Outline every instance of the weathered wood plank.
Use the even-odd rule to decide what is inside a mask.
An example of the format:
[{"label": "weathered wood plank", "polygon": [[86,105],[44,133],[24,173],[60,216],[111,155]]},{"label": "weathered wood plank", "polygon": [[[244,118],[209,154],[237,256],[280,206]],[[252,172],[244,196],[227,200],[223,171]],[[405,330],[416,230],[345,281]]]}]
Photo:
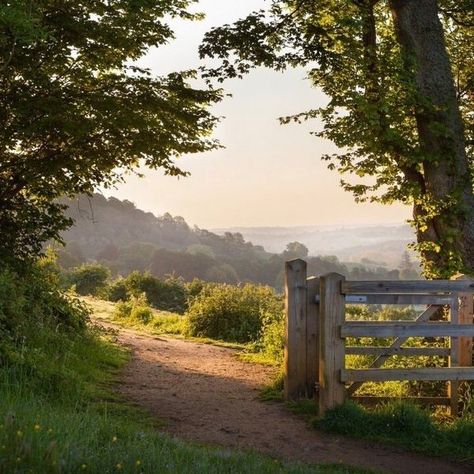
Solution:
[{"label": "weathered wood plank", "polygon": [[[416,322],[420,322],[419,323],[428,321],[439,310],[439,306],[429,306],[424,312],[417,317]],[[380,368],[388,360],[390,356],[386,355],[382,355],[373,362],[371,366],[373,368]],[[407,336],[394,340],[390,347],[393,348],[399,348],[408,340]],[[347,391],[350,396],[357,391],[363,384],[363,382],[355,382],[349,387]]]},{"label": "weathered wood plank", "polygon": [[373,406],[381,403],[402,401],[426,406],[427,405],[431,405],[450,406],[450,397],[406,397],[402,398],[396,397],[387,397],[365,396],[355,396],[350,398],[359,403],[371,406]]},{"label": "weathered wood plank", "polygon": [[352,322],[350,321],[341,326],[341,337],[345,338],[348,337],[417,337],[474,337],[474,325],[451,324],[446,322],[418,323],[414,322]]},{"label": "weathered wood plank", "polygon": [[334,273],[320,277],[320,293],[321,297],[320,308],[320,361],[319,365],[320,369],[319,382],[319,415],[323,416],[326,410],[331,409],[343,403],[346,395],[345,388],[339,377],[340,372],[344,367],[345,358],[344,347],[344,342],[339,333],[339,328],[344,321],[345,315],[345,305],[344,296],[340,293],[341,283],[346,278],[341,275]]},{"label": "weathered wood plank", "polygon": [[402,281],[395,280],[393,281],[346,281],[341,284],[341,292],[346,295],[356,294],[377,293],[390,293],[394,294],[409,293],[439,293],[462,292],[470,292],[474,291],[474,280],[424,280]]},{"label": "weathered wood plank", "polygon": [[[450,399],[451,416],[458,416],[459,410],[459,382],[455,380],[451,380],[448,385],[448,395]],[[450,344],[451,354],[449,358],[449,367],[459,367],[459,337],[450,337]],[[454,298],[450,308],[450,324],[459,324],[459,302],[458,297]]]},{"label": "weathered wood plank", "polygon": [[341,371],[341,382],[386,382],[391,380],[395,381],[400,380],[437,380],[441,381],[460,380],[474,380],[474,367],[429,367],[431,368],[411,369],[345,369]]},{"label": "weathered wood plank", "polygon": [[346,348],[346,354],[351,355],[364,355],[391,356],[395,355],[400,356],[437,356],[448,357],[450,354],[450,348],[422,347],[412,348],[414,347],[390,347],[368,346],[358,347],[350,346]]},{"label": "weathered wood plank", "polygon": [[444,296],[421,294],[367,294],[365,295],[347,295],[345,298],[346,304],[382,304],[405,305],[450,305],[452,301],[452,296]]},{"label": "weathered wood plank", "polygon": [[313,277],[307,278],[307,315],[306,338],[306,390],[308,398],[313,398],[316,393],[316,384],[319,380],[319,327],[320,323],[319,310],[319,304],[317,304],[315,296],[320,294],[320,282],[319,278]]},{"label": "weathered wood plank", "polygon": [[[473,293],[463,293],[458,293],[459,301],[459,323],[463,324],[474,325],[474,302]],[[468,366],[472,365],[473,351],[473,341],[472,337],[459,338],[459,364],[462,366]]]},{"label": "weathered wood plank", "polygon": [[300,259],[296,259],[285,263],[285,293],[286,327],[285,350],[285,369],[284,392],[287,400],[296,399],[306,396],[306,354],[307,294],[306,286],[307,272],[307,267],[306,262]]},{"label": "weathered wood plank", "polygon": [[[455,304],[451,306],[450,316],[451,322],[473,326],[473,292],[461,292],[456,294],[456,300]],[[472,366],[472,347],[473,337],[453,337],[451,340],[451,356],[449,360],[449,365],[454,367],[459,366]],[[451,415],[455,416],[459,415],[460,403],[460,383],[457,381],[451,381],[448,386],[448,394],[451,399]],[[466,281],[466,276],[459,276],[456,281]]]},{"label": "weathered wood plank", "polygon": [[365,369],[345,369],[341,371],[341,382],[386,381],[439,381],[474,380],[474,367],[459,367],[457,368],[421,368],[399,369],[377,369],[373,368]]}]

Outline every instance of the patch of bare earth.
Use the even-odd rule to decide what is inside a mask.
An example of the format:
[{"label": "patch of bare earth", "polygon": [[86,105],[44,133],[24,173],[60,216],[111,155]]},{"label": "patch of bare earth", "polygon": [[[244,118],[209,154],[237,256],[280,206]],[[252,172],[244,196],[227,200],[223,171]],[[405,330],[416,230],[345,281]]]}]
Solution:
[{"label": "patch of bare earth", "polygon": [[283,403],[262,402],[258,400],[259,390],[272,379],[273,368],[243,362],[236,358],[234,350],[181,340],[143,335],[130,330],[119,329],[118,340],[132,349],[132,358],[123,373],[119,390],[129,400],[140,405],[153,415],[166,422],[163,430],[179,438],[201,443],[254,450],[285,460],[295,460],[312,463],[341,463],[393,473],[420,473],[440,474],[473,472],[472,466],[457,464],[437,458],[430,458],[395,449],[386,448],[376,444],[333,435],[311,429],[304,420],[289,412]]}]

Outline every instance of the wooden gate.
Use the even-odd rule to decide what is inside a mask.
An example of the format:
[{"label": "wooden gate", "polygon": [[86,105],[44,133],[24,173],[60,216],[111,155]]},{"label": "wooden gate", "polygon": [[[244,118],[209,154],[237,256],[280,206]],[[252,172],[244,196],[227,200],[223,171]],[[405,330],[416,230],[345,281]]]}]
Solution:
[{"label": "wooden gate", "polygon": [[[286,263],[286,315],[285,378],[285,395],[288,400],[306,397],[318,399],[320,414],[342,403],[350,396],[365,403],[381,400],[377,397],[355,397],[355,392],[365,381],[391,381],[414,380],[445,381],[449,383],[446,397],[417,397],[417,403],[450,405],[452,414],[457,414],[459,405],[458,388],[460,381],[474,380],[474,370],[472,360],[474,329],[473,318],[474,310],[473,306],[474,280],[358,281],[346,281],[344,276],[333,273],[319,277],[307,278],[305,261],[298,259]],[[346,321],[346,304],[380,304],[427,305],[426,310],[414,321]],[[447,358],[446,367],[384,369],[383,364],[394,355],[415,357],[426,356],[438,356]],[[411,337],[435,337],[450,338],[449,347],[403,347],[404,343]],[[375,355],[376,359],[368,369],[346,369],[345,364],[345,354],[364,355]],[[345,341],[348,337],[395,338],[389,346],[346,346]],[[432,317],[439,312],[439,308],[449,308],[449,321],[431,321]]]}]

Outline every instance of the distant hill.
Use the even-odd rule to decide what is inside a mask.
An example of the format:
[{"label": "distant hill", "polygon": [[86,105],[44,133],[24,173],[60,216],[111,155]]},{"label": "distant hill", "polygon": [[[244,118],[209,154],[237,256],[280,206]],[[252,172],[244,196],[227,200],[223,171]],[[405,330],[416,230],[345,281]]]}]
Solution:
[{"label": "distant hill", "polygon": [[113,197],[107,198],[99,194],[94,194],[92,198],[82,196],[73,201],[66,202],[68,208],[66,215],[74,220],[75,225],[62,235],[68,241],[74,241],[82,245],[86,258],[97,258],[111,244],[118,246],[130,245],[138,242],[152,244],[158,247],[173,250],[188,250],[192,253],[202,253],[207,255],[220,256],[233,255],[237,257],[241,253],[253,252],[264,257],[265,252],[262,246],[256,245],[246,242],[241,234],[228,232],[220,235],[196,227],[190,228],[183,218],[178,216],[174,217],[167,213],[158,217],[149,212],[145,212],[137,208],[134,203],[126,200],[119,200]]},{"label": "distant hill", "polygon": [[174,217],[167,213],[159,217],[139,209],[131,202],[126,200],[122,201],[112,197],[106,198],[98,193],[90,197],[82,196],[73,201],[66,201],[68,208],[66,215],[74,220],[74,226],[64,233],[63,237],[67,245],[65,250],[61,255],[63,265],[70,266],[85,261],[103,261],[117,273],[126,274],[134,270],[150,270],[159,276],[174,274],[190,279],[196,277],[221,281],[235,282],[248,278],[248,274],[256,262],[265,261],[271,257],[262,247],[245,241],[239,233],[226,233],[221,236],[196,227],[190,228],[182,217]]},{"label": "distant hill", "polygon": [[289,241],[297,241],[303,243],[309,250],[309,255],[335,255],[341,260],[348,262],[360,262],[365,258],[389,267],[397,267],[400,263],[401,256],[407,249],[407,245],[414,240],[413,230],[407,225],[389,225],[377,226],[309,226],[287,227],[238,227],[213,229],[218,235],[227,232],[238,232],[246,239],[263,246],[270,252],[281,253]]},{"label": "distant hill", "polygon": [[[346,247],[363,242],[382,242],[388,232],[379,228],[346,229],[305,228],[267,229],[244,229],[220,230],[219,234],[195,227],[191,228],[182,217],[174,217],[167,213],[162,216],[157,216],[139,209],[130,201],[94,194],[92,197],[82,196],[75,200],[64,202],[68,207],[66,215],[74,220],[75,224],[62,235],[67,245],[64,249],[59,249],[60,264],[67,269],[85,262],[99,262],[108,266],[114,274],[125,275],[135,270],[149,271],[156,276],[174,275],[189,280],[200,278],[205,280],[232,283],[251,281],[283,288],[284,262],[292,258],[302,257],[308,261],[309,274],[317,275],[333,271],[362,279],[397,279],[399,274],[395,267],[381,264],[375,260],[366,259],[362,262],[343,264],[336,256],[320,256],[325,253],[334,255],[346,243]],[[400,239],[407,235],[404,228],[393,228],[392,238],[400,234]],[[318,256],[308,256],[308,249],[297,241],[311,245],[314,254],[319,249]],[[263,242],[274,252],[265,251]],[[399,262],[402,252],[400,246],[398,257]],[[290,241],[297,245],[287,246]]]}]

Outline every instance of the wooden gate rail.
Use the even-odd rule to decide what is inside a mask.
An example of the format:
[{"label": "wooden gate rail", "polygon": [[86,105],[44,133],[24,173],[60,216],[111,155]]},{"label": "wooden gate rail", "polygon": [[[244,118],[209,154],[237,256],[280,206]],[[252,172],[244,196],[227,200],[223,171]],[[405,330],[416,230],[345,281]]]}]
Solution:
[{"label": "wooden gate rail", "polygon": [[[457,414],[459,381],[474,380],[474,369],[472,365],[472,343],[474,335],[473,315],[474,311],[474,280],[398,281],[346,281],[344,276],[333,273],[316,278],[307,278],[305,261],[298,259],[286,263],[286,302],[285,393],[287,399],[316,396],[319,402],[319,411],[321,415],[327,410],[341,404],[349,396],[367,403],[375,403],[378,397],[355,397],[354,393],[367,381],[414,380],[448,381],[448,397],[419,397],[413,400],[418,403],[450,405],[453,414]],[[430,305],[415,321],[345,321],[345,304],[373,304]],[[423,356],[447,357],[448,367],[400,369],[385,369],[380,367],[393,355],[418,357]],[[401,347],[410,337],[433,337],[450,338],[450,347]],[[345,340],[350,337],[396,338],[391,344],[385,347],[371,346],[345,347]],[[368,369],[345,369],[345,354],[378,356]],[[450,322],[429,322],[441,307],[450,306]]]},{"label": "wooden gate rail", "polygon": [[447,357],[451,355],[451,348],[425,347],[421,348],[415,347],[391,347],[369,346],[346,346],[345,351],[346,355],[368,355],[387,356],[389,357],[394,355],[401,356],[434,356]]},{"label": "wooden gate rail", "polygon": [[380,381],[447,381],[474,380],[474,371],[472,367],[449,367],[447,368],[437,367],[435,368],[419,368],[397,369],[377,369],[373,368],[363,369],[341,369],[340,374],[340,380],[343,382]]},{"label": "wooden gate rail", "polygon": [[[424,312],[417,317],[415,321],[422,322],[429,321],[431,317],[435,315],[441,307],[439,306],[429,306]],[[379,356],[375,359],[371,365],[372,368],[378,368],[382,367],[385,362],[389,359],[392,354],[384,354]],[[395,339],[390,346],[390,349],[396,350],[401,349],[403,344],[408,341],[408,337],[400,337]],[[363,382],[354,382],[348,387],[347,392],[347,396],[353,396],[358,389],[363,385]],[[449,356],[451,352],[449,348]]]},{"label": "wooden gate rail", "polygon": [[380,293],[401,294],[405,293],[412,294],[424,294],[462,292],[468,292],[472,293],[474,290],[474,282],[471,280],[424,280],[402,281],[394,280],[392,281],[344,281],[341,286],[341,293],[345,295],[371,293]]},{"label": "wooden gate rail", "polygon": [[340,330],[340,338],[355,337],[372,337],[376,338],[397,337],[474,337],[474,326],[465,324],[452,324],[448,322],[438,322],[424,323],[399,321],[381,322],[354,322],[350,321],[341,325]]}]

